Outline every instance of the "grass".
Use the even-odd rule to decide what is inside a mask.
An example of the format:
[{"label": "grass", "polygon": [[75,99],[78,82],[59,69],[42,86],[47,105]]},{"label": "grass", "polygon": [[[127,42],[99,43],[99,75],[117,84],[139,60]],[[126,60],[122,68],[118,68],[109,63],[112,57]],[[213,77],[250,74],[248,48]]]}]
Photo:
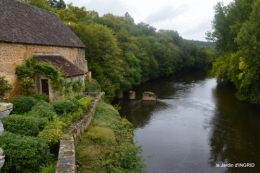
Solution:
[{"label": "grass", "polygon": [[90,173],[94,172],[105,173],[109,172],[126,173],[139,173],[144,172],[143,169],[145,165],[141,157],[139,156],[141,151],[141,147],[134,146],[133,137],[133,131],[134,129],[132,125],[127,119],[121,118],[117,110],[110,105],[102,102],[98,105],[95,116],[90,125],[87,132],[83,134],[81,141],[76,147],[76,152],[77,158],[82,164],[81,173]]}]

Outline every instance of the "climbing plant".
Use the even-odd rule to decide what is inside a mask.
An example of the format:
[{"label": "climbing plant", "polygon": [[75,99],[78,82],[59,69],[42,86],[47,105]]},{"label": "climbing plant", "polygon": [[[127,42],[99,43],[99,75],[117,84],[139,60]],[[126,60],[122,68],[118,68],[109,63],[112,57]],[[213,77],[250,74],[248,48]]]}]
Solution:
[{"label": "climbing plant", "polygon": [[4,76],[0,76],[0,101],[3,101],[4,100],[4,96],[5,92],[7,92],[11,90],[13,88],[11,86],[5,78]]},{"label": "climbing plant", "polygon": [[35,84],[32,78],[26,77],[25,77],[21,79],[20,84],[21,87],[20,92],[21,95],[30,96],[34,96],[35,90]]},{"label": "climbing plant", "polygon": [[79,92],[83,86],[82,81],[79,80],[74,82],[67,82],[63,73],[61,70],[50,63],[38,61],[35,57],[31,57],[27,59],[25,64],[16,67],[16,73],[17,75],[19,80],[21,80],[21,84],[22,84],[26,83],[23,81],[29,81],[29,79],[33,79],[34,78],[36,74],[40,74],[44,75],[50,79],[52,87],[55,91],[59,91],[61,95],[62,94],[69,95],[70,91]]},{"label": "climbing plant", "polygon": [[41,74],[46,76],[47,77],[51,80],[51,84],[54,90],[59,91],[57,90],[61,90],[65,82],[65,79],[63,74],[60,69],[59,69],[50,63],[44,62],[40,62],[34,57],[32,57],[27,59],[25,64],[21,65],[16,68],[16,73],[19,79],[22,80],[27,77],[32,78],[37,74]]}]

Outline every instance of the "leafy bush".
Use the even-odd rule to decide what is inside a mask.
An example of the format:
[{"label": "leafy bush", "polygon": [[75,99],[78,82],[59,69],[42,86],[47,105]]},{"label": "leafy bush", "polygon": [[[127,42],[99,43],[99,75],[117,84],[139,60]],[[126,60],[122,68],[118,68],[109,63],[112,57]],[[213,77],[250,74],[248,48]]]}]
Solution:
[{"label": "leafy bush", "polygon": [[74,122],[81,119],[84,114],[83,115],[83,111],[80,107],[76,112],[71,113],[72,121],[73,122]]},{"label": "leafy bush", "polygon": [[37,103],[32,109],[30,113],[30,115],[38,117],[44,117],[48,118],[49,121],[53,120],[53,118],[56,114],[55,110],[54,109],[53,105],[50,104],[42,100],[38,102]]},{"label": "leafy bush", "polygon": [[115,135],[113,131],[109,128],[103,127],[93,127],[91,128],[90,128],[88,132],[86,137],[87,137],[96,143],[100,145],[111,145],[111,144],[115,145],[116,143]]},{"label": "leafy bush", "polygon": [[82,98],[79,100],[80,104],[81,107],[84,112],[85,112],[90,108],[91,104],[91,103],[93,99],[92,97],[87,96],[83,98]]},{"label": "leafy bush", "polygon": [[17,115],[13,114],[3,119],[3,124],[6,131],[17,134],[29,136],[37,136],[40,131],[45,127],[48,121],[46,118],[38,118],[30,116]]},{"label": "leafy bush", "polygon": [[4,76],[0,76],[0,101],[3,101],[4,100],[4,96],[5,92],[7,92],[11,90],[13,88],[11,86],[5,78]]},{"label": "leafy bush", "polygon": [[56,171],[56,162],[52,163],[51,163],[44,167],[41,167],[41,172],[39,173],[55,173]]},{"label": "leafy bush", "polygon": [[15,134],[8,132],[5,131],[0,137],[0,146],[4,151],[6,156],[4,165],[1,171],[10,173],[13,172],[22,172],[24,173],[39,172],[40,166],[47,162],[50,157],[49,147],[45,141],[36,137],[23,136]]},{"label": "leafy bush", "polygon": [[80,92],[83,88],[83,82],[80,80],[76,80],[78,81],[74,81],[72,84],[72,91],[76,92]]},{"label": "leafy bush", "polygon": [[22,114],[30,111],[32,108],[36,103],[36,99],[32,98],[34,97],[26,96],[17,96],[19,97],[14,97],[16,98],[11,99],[11,103],[13,103],[13,109],[12,114]]},{"label": "leafy bush", "polygon": [[29,77],[25,77],[21,79],[20,80],[20,87],[21,85],[19,92],[21,95],[26,96],[31,96],[35,95],[35,84],[33,79]]},{"label": "leafy bush", "polygon": [[35,99],[39,101],[42,100],[46,102],[49,102],[49,96],[47,94],[43,93],[39,94],[38,93],[35,97]]},{"label": "leafy bush", "polygon": [[54,110],[55,110],[58,115],[63,115],[65,113],[69,113],[76,112],[80,106],[80,104],[78,100],[74,98],[66,98],[68,99],[59,100],[53,103]]},{"label": "leafy bush", "polygon": [[101,87],[98,82],[94,79],[92,79],[91,82],[87,81],[85,83],[85,91],[88,92],[101,92]]},{"label": "leafy bush", "polygon": [[63,122],[57,119],[59,118],[55,117],[54,118],[52,122],[51,122],[47,125],[45,127],[39,134],[38,137],[47,141],[47,143],[51,146],[57,145],[59,141],[60,137],[63,133],[64,128],[68,126]]},{"label": "leafy bush", "polygon": [[82,98],[86,97],[86,95],[84,94],[78,94],[74,96],[75,99],[80,100]]}]

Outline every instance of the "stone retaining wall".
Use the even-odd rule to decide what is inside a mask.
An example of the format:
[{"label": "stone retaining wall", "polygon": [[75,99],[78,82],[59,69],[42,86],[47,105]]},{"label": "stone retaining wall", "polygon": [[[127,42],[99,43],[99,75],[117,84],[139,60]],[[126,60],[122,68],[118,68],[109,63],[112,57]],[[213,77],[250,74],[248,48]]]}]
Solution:
[{"label": "stone retaining wall", "polygon": [[91,122],[95,114],[96,108],[99,103],[101,100],[102,93],[87,93],[92,96],[94,95],[95,96],[95,100],[93,101],[90,109],[85,115],[82,119],[74,123],[67,129],[65,137],[67,135],[69,135],[65,138],[60,140],[60,146],[58,160],[56,169],[56,173],[75,173],[77,172],[76,159],[75,149],[75,145],[79,140],[84,132],[87,128]]}]

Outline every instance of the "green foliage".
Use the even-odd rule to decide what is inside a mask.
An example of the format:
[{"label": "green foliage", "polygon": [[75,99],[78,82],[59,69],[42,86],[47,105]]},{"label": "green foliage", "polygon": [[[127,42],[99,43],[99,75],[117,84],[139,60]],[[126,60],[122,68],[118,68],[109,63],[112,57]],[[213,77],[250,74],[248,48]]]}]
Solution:
[{"label": "green foliage", "polygon": [[41,167],[41,172],[39,173],[55,173],[56,171],[56,164],[58,163],[55,162],[53,163],[51,163],[43,167]]},{"label": "green foliage", "polygon": [[76,151],[77,157],[83,164],[82,172],[132,172],[139,173],[144,171],[142,169],[144,166],[142,159],[138,156],[141,152],[141,148],[134,145],[133,138],[133,131],[134,129],[131,123],[125,119],[121,119],[118,112],[110,105],[106,104],[102,102],[98,106],[93,120],[92,121],[88,131],[83,136],[80,144],[76,146]]},{"label": "green foliage", "polygon": [[72,84],[72,91],[75,92],[80,92],[83,88],[83,82],[80,80],[76,80],[78,81],[74,81]]},{"label": "green foliage", "polygon": [[78,37],[83,41],[86,46],[86,54],[88,57],[88,61],[89,69],[93,74],[101,86],[102,90],[106,92],[107,97],[110,99],[114,98],[116,92],[120,90],[120,84],[123,78],[122,73],[123,69],[122,68],[122,60],[120,56],[120,49],[118,48],[116,40],[112,31],[106,27],[102,25],[96,24],[85,25],[81,24],[76,24],[78,25],[73,25],[73,28]]},{"label": "green foliage", "polygon": [[116,143],[115,135],[113,131],[109,128],[103,127],[92,127],[94,128],[90,128],[88,132],[86,137],[93,141],[94,142],[99,145],[115,145]]},{"label": "green foliage", "polygon": [[49,0],[50,6],[51,8],[60,9],[65,9],[66,7],[66,5],[64,1],[62,0]]},{"label": "green foliage", "polygon": [[53,103],[53,106],[56,113],[61,116],[62,115],[65,113],[72,113],[77,111],[80,106],[80,104],[78,100],[74,98],[75,99],[71,98],[65,98],[67,99],[59,100]]},{"label": "green foliage", "polygon": [[39,8],[45,9],[46,10],[50,10],[49,1],[43,0],[22,0],[25,1],[31,5],[35,6]]},{"label": "green foliage", "polygon": [[21,79],[20,82],[20,86],[21,86],[20,90],[20,94],[26,96],[34,96],[35,94],[35,86],[34,81],[33,79],[28,77],[25,77]]},{"label": "green foliage", "polygon": [[93,79],[89,82],[90,81],[85,81],[85,91],[88,92],[101,92],[101,87],[97,81],[98,80]]},{"label": "green foliage", "polygon": [[[160,77],[169,75],[176,72],[195,70],[200,71],[206,71],[212,62],[208,58],[207,50],[196,47],[196,45],[182,38],[177,31],[169,30],[161,30],[157,31],[154,27],[142,22],[135,25],[134,20],[130,14],[126,12],[124,16],[118,16],[111,14],[106,14],[101,17],[96,11],[89,11],[84,7],[78,7],[70,3],[66,9],[55,10],[51,9],[65,23],[72,22],[71,25],[75,33],[86,46],[85,52],[88,62],[89,69],[92,73],[99,85],[88,83],[85,87],[85,91],[105,91],[108,101],[112,101],[117,94],[138,85],[142,82]],[[60,92],[64,92],[66,96],[70,96],[70,89],[76,88],[79,91],[77,83],[74,84],[58,82],[60,86],[65,86],[65,90]],[[232,32],[222,32],[227,33],[229,42],[234,40],[234,34],[241,25],[234,25]],[[217,23],[223,19],[230,23],[234,18],[236,11],[233,11],[231,17],[226,17],[227,13],[221,16]],[[51,0],[51,7],[55,8],[55,1]],[[228,25],[223,25],[223,28],[228,29]],[[234,48],[230,43],[228,46]],[[29,70],[24,68],[24,71]],[[226,38],[223,42],[227,40]]]},{"label": "green foliage", "polygon": [[46,142],[43,140],[36,137],[23,136],[15,134],[5,131],[0,137],[0,146],[4,151],[6,156],[4,165],[0,172],[21,172],[26,173],[35,172],[39,172],[40,166],[44,164],[48,161],[50,157],[49,148]]},{"label": "green foliage", "polygon": [[194,40],[188,40],[192,42],[197,46],[199,47],[203,47],[210,50],[214,50],[215,46],[215,43],[213,42],[206,41],[208,42],[204,41]]},{"label": "green foliage", "polygon": [[91,103],[93,99],[92,97],[87,96],[85,97],[80,99],[79,101],[80,103],[81,108],[85,113],[88,109],[89,111],[89,109],[91,105]]},{"label": "green foliage", "polygon": [[[259,30],[260,22],[259,18],[260,2],[259,0],[252,0],[248,1],[242,0],[238,0],[224,7],[223,4],[217,4],[216,9],[215,22],[213,26],[214,30],[213,37],[215,33],[217,36],[217,40],[216,44],[219,51],[222,51],[223,56],[216,61],[213,65],[213,73],[217,78],[219,83],[224,81],[226,83],[231,82],[236,87],[237,91],[236,95],[239,99],[244,101],[248,101],[254,104],[260,104],[260,93],[259,89],[260,85],[259,62],[260,59],[259,54],[260,45]],[[225,20],[219,19],[221,14]],[[243,14],[240,12],[243,11]]]},{"label": "green foliage", "polygon": [[42,62],[37,62],[39,61],[35,58],[33,57],[26,59],[26,63],[16,67],[16,73],[19,79],[23,80],[28,78],[33,79],[33,78],[36,74],[40,74],[44,75],[50,79],[53,89],[57,91],[62,89],[65,82],[65,79],[63,73],[57,68],[50,63]]},{"label": "green foliage", "polygon": [[32,98],[34,97],[26,96],[20,96],[16,97],[12,99],[11,98],[11,102],[13,105],[13,109],[12,114],[22,114],[30,111],[32,108],[36,103],[36,99]]},{"label": "green foliage", "polygon": [[67,113],[64,115],[63,116],[61,119],[61,121],[62,121],[68,125],[68,126],[72,123],[81,119],[83,116],[85,112],[82,112],[84,111],[80,108],[75,112]]},{"label": "green foliage", "polygon": [[52,147],[58,144],[59,142],[60,137],[63,133],[64,128],[68,126],[63,122],[57,119],[59,118],[55,117],[54,116],[54,120],[45,126],[45,127],[38,135],[39,138],[43,139]]},{"label": "green foliage", "polygon": [[4,94],[12,89],[12,87],[11,86],[5,78],[4,76],[0,76],[0,101],[4,101]]},{"label": "green foliage", "polygon": [[71,22],[77,22],[77,18],[75,14],[69,9],[59,9],[57,13],[59,18],[64,21]]},{"label": "green foliage", "polygon": [[124,59],[125,59],[124,61],[125,63],[123,64],[125,71],[124,75],[124,79],[121,84],[121,89],[124,91],[131,89],[134,86],[138,86],[140,84],[141,80],[141,72],[140,61],[135,57],[133,53],[129,52],[127,52],[126,54],[125,52]]},{"label": "green foliage", "polygon": [[31,112],[30,110],[30,115],[33,116],[37,117],[46,118],[50,121],[52,121],[54,116],[56,116],[56,112],[55,111],[53,105],[50,104],[42,100],[38,101],[36,105],[33,107],[32,108]]},{"label": "green foliage", "polygon": [[18,115],[14,115],[16,114],[12,115],[11,115],[3,119],[3,123],[5,130],[15,134],[18,134],[28,136],[37,136],[40,131],[45,127],[48,121],[46,118],[39,118],[30,116]]},{"label": "green foliage", "polygon": [[84,94],[78,94],[74,96],[75,99],[80,100],[82,98],[86,97],[86,95]]},{"label": "green foliage", "polygon": [[39,94],[38,93],[35,97],[35,99],[39,101],[42,100],[46,102],[49,102],[49,96],[47,94],[43,93]]}]

